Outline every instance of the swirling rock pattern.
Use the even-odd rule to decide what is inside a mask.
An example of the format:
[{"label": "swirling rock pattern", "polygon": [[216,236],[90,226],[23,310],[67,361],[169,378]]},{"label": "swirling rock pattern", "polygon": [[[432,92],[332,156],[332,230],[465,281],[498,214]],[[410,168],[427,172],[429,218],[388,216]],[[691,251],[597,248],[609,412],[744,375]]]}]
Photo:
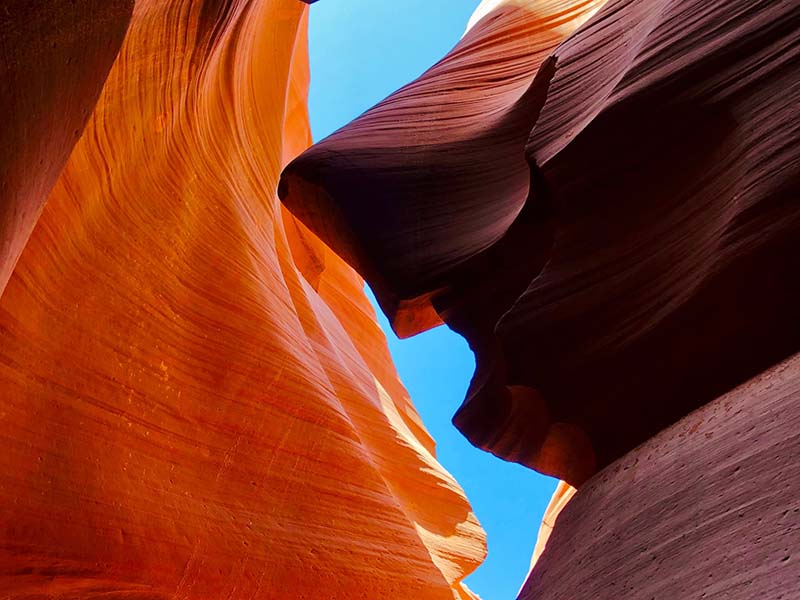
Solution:
[{"label": "swirling rock pattern", "polygon": [[50,191],[80,136],[101,91],[103,83],[120,48],[130,19],[133,0],[49,0],[45,3],[26,0],[4,0],[0,13],[0,112],[3,116],[3,124],[0,128],[0,296],[27,241]]},{"label": "swirling rock pattern", "polygon": [[[459,44],[428,72],[292,162],[284,173],[280,192],[285,204],[367,277],[400,336],[413,334],[438,324],[448,302],[462,302],[452,282],[487,263],[484,251],[501,237],[524,205],[531,175],[522,150],[545,98],[531,79],[553,49],[602,3],[598,1],[571,3],[558,0],[503,2],[469,29]],[[547,61],[538,80],[546,81],[552,74],[552,61]],[[483,302],[474,311],[488,310],[487,322],[493,318],[491,302]],[[499,298],[512,297],[504,285],[494,292]],[[537,267],[526,265],[521,268],[526,272]]]},{"label": "swirling rock pattern", "polygon": [[444,321],[468,338],[477,360],[476,374],[454,422],[476,446],[577,484],[682,417],[800,349],[800,94],[800,5],[793,1],[611,0],[607,2],[486,0],[460,44],[427,73],[293,161],[284,172],[280,193],[287,206],[371,281],[381,303],[400,334],[411,334]]},{"label": "swirling rock pattern", "polygon": [[582,598],[641,600],[683,598],[703,598],[720,600],[789,599],[797,597],[800,563],[797,553],[800,548],[800,474],[795,461],[800,452],[800,354],[694,412],[600,472],[581,487],[561,514],[545,549],[518,599],[523,600]]},{"label": "swirling rock pattern", "polygon": [[[461,581],[485,556],[485,538],[459,486],[434,459],[434,447],[396,374],[360,278],[279,204],[275,192],[281,167],[310,143],[305,98],[308,82],[305,5],[295,0],[237,0],[172,2],[137,0],[123,45],[84,133],[54,187],[0,301],[0,598],[161,599],[384,598],[465,599],[474,597]],[[105,74],[98,69],[84,73],[94,88]],[[37,115],[20,112],[26,124]]]}]

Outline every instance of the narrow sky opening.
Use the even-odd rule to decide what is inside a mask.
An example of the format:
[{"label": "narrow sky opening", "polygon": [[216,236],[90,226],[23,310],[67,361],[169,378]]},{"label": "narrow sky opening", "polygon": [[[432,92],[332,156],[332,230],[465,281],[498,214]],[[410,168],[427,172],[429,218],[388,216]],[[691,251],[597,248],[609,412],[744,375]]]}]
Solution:
[{"label": "narrow sky opening", "polygon": [[[451,423],[452,416],[461,403],[474,370],[474,358],[465,341],[445,326],[407,340],[398,340],[377,308],[397,369],[425,423],[437,443],[438,459],[461,483],[488,536],[489,555],[485,563],[465,581],[484,600],[513,600],[527,573],[542,514],[554,490],[557,481],[520,466],[502,461],[470,445]],[[421,73],[449,51],[461,36],[479,0],[324,0],[311,6],[310,32],[311,88],[309,103],[314,140],[322,139]]]}]

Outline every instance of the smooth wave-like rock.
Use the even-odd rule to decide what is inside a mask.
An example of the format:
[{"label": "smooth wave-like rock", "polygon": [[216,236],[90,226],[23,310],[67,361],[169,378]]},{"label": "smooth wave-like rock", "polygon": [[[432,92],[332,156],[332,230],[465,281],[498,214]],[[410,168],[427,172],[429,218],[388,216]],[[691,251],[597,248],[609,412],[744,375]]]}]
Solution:
[{"label": "smooth wave-like rock", "polygon": [[29,237],[49,193],[80,136],[101,91],[103,84],[122,43],[131,15],[134,0],[50,0],[39,2],[27,0],[4,0],[0,9],[0,113],[4,117],[0,132],[0,296]]},{"label": "smooth wave-like rock", "polygon": [[582,486],[561,513],[550,538],[520,596],[519,600],[548,600],[578,598],[638,600],[700,598],[711,600],[796,599],[800,577],[800,471],[796,465],[800,450],[800,358],[799,354],[689,415],[591,478]]},{"label": "smooth wave-like rock", "polygon": [[467,338],[476,356],[476,374],[454,422],[473,443],[498,455],[578,484],[685,415],[800,349],[800,118],[800,6],[796,2],[732,0],[636,0],[527,2],[487,0],[460,44],[431,70],[292,162],[284,173],[279,194],[289,208],[367,278],[399,334],[412,334],[444,321]]},{"label": "smooth wave-like rock", "polygon": [[[398,377],[359,276],[280,205],[275,192],[281,167],[308,145],[306,6],[296,0],[164,1],[137,0],[127,35],[85,131],[56,183],[0,300],[0,598],[163,600],[326,598],[344,600],[386,598],[473,599],[462,580],[485,555],[485,537],[460,487],[434,458],[434,446]],[[105,73],[84,72],[98,87]]]},{"label": "smooth wave-like rock", "polygon": [[[492,262],[488,248],[504,234],[525,203],[531,175],[522,150],[545,98],[545,87],[530,84],[533,76],[558,43],[579,26],[603,2],[519,1],[504,1],[468,30],[458,45],[426,73],[292,162],[283,174],[280,193],[285,204],[367,278],[398,335],[408,336],[438,324],[449,303],[463,303],[460,279],[486,268]],[[473,298],[469,308],[477,313],[486,312],[486,324],[499,318],[490,299]],[[504,279],[491,294],[509,300],[521,292]],[[538,266],[534,261],[517,261],[525,285]],[[544,83],[552,76],[553,61],[548,61],[537,80]],[[525,251],[536,257],[536,246]],[[548,244],[541,243],[542,257]]]}]

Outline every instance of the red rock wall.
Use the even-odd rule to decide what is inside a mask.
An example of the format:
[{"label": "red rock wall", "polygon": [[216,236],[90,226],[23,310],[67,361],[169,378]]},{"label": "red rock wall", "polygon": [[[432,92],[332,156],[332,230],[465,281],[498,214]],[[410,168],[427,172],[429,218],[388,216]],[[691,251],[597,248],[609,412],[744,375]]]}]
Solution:
[{"label": "red rock wall", "polygon": [[577,598],[640,600],[698,598],[725,600],[797,599],[800,579],[800,470],[796,467],[800,449],[800,354],[694,412],[603,470],[581,487],[559,517],[546,548],[519,596],[520,600],[547,600]]},{"label": "red rock wall", "polygon": [[[399,336],[412,335],[436,325],[465,302],[455,280],[469,272],[487,275],[484,251],[501,237],[525,203],[531,175],[522,150],[545,97],[531,80],[555,47],[602,5],[602,0],[579,1],[549,0],[512,0],[499,3],[487,16],[472,26],[452,51],[420,77],[293,161],[284,172],[281,193],[285,204],[368,278]],[[495,306],[476,290],[471,288],[470,317],[486,311],[482,321],[462,325],[478,329],[495,316]],[[503,299],[510,294],[511,283],[500,282],[494,294]],[[540,82],[553,75],[550,61],[541,69]],[[522,270],[536,269],[536,264],[524,264]]]},{"label": "red rock wall", "polygon": [[369,279],[398,333],[413,334],[442,320],[467,338],[476,356],[477,370],[455,423],[475,445],[576,485],[689,413],[800,349],[800,118],[800,3],[780,1],[633,0],[532,2],[509,0],[485,2],[479,19],[456,48],[428,72],[292,162],[284,172],[280,193],[287,206]]},{"label": "red rock wall", "polygon": [[0,596],[13,598],[228,599],[319,598],[372,600],[378,598],[465,599],[473,596],[460,582],[485,556],[485,538],[459,486],[434,459],[434,447],[396,374],[360,278],[279,205],[275,192],[281,166],[310,143],[305,103],[308,80],[305,5],[294,0],[168,1],[138,0],[129,31],[85,131],[57,182],[0,300]]},{"label": "red rock wall", "polygon": [[0,135],[0,438],[0,596],[15,598],[237,599],[242,598],[473,598],[461,581],[486,553],[483,534],[459,486],[434,459],[434,446],[397,377],[360,280],[342,257],[369,279],[397,331],[407,336],[445,321],[470,341],[478,368],[456,423],[475,445],[583,486],[564,510],[565,484],[548,511],[524,598],[789,598],[797,589],[797,431],[798,358],[714,400],[800,349],[800,145],[800,6],[786,1],[486,0],[460,44],[426,74],[292,162],[310,142],[305,101],[308,83],[304,4],[291,0],[137,1],[83,2],[11,3],[0,12],[1,106],[16,117]]},{"label": "red rock wall", "polygon": [[133,0],[52,0],[37,2],[26,0],[4,0],[0,10],[0,114],[3,122],[0,128],[0,290],[1,294],[27,241],[51,189],[80,136],[97,100],[108,72],[119,50],[130,19]]}]

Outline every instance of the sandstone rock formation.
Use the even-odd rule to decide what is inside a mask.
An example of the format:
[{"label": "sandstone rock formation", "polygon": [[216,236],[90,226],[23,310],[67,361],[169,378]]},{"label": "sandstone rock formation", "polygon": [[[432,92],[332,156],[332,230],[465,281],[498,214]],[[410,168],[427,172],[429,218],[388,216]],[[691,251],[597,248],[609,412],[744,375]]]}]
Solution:
[{"label": "sandstone rock formation", "polygon": [[49,192],[56,180],[94,107],[108,72],[120,48],[131,14],[133,0],[49,0],[45,3],[27,0],[4,0],[0,10],[0,113],[4,116],[0,131],[0,295],[36,222]]},{"label": "sandstone rock formation", "polygon": [[280,193],[286,205],[369,280],[399,334],[411,334],[444,321],[468,339],[477,359],[476,374],[455,423],[475,445],[577,485],[677,420],[800,349],[800,3],[779,1],[611,0],[607,2],[494,0],[485,2],[476,22],[456,48],[428,72],[292,162],[283,175]]},{"label": "sandstone rock formation", "polygon": [[788,598],[798,590],[799,434],[800,326],[800,4],[783,0],[483,0],[459,45],[427,73],[293,161],[310,143],[307,112],[306,0],[55,0],[37,3],[12,0],[0,9],[0,106],[11,116],[0,139],[0,598],[175,600],[290,598],[475,600],[462,581],[486,553],[483,534],[459,486],[434,459],[434,446],[398,378],[355,269],[370,281],[398,333],[407,336],[444,322],[467,338],[476,355],[477,371],[455,422],[475,445],[564,479],[548,509],[521,599]]},{"label": "sandstone rock formation", "polygon": [[702,407],[620,459],[582,487],[561,514],[547,546],[519,598],[523,600],[553,600],[557,598],[623,598],[630,600],[702,598],[732,600],[798,598],[800,576],[800,472],[795,461],[800,454],[800,354],[708,405]]},{"label": "sandstone rock formation", "polygon": [[[461,579],[483,559],[484,536],[459,486],[434,459],[434,447],[396,374],[359,276],[280,206],[275,193],[281,167],[310,143],[305,100],[308,81],[305,5],[295,0],[166,1],[136,0],[126,38],[84,132],[53,189],[0,301],[0,598],[188,599],[364,598],[472,599]],[[20,28],[35,24],[34,44],[85,38],[85,52],[75,51],[76,67],[51,66],[45,59],[69,61],[73,54],[25,49],[25,36],[2,31],[4,57],[34,57],[13,65],[23,86],[3,89],[2,102],[14,109],[14,131],[3,133],[2,167],[13,185],[2,189],[3,210],[25,218],[1,229],[5,246],[18,249],[39,203],[99,89],[125,21],[125,3],[78,1],[61,21],[48,7],[70,3],[32,3],[0,17]],[[21,156],[47,164],[44,171],[7,165]],[[46,62],[43,73],[29,72],[35,57]],[[57,127],[47,135],[39,135],[53,120]]]},{"label": "sandstone rock formation", "polygon": [[545,511],[539,530],[531,561],[531,570],[535,566],[546,547],[556,523],[558,517],[574,496],[577,490],[565,482],[561,481],[554,492],[550,502]]}]

